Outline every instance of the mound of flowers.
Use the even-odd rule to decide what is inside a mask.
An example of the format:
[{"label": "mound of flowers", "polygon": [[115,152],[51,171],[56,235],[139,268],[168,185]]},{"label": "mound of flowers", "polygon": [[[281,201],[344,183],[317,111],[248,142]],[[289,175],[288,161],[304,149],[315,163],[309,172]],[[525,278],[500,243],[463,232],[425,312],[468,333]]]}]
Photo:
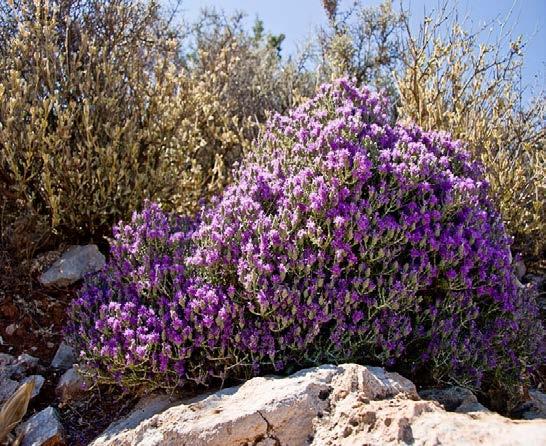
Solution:
[{"label": "mound of flowers", "polygon": [[253,151],[236,172],[234,183],[191,225],[150,205],[128,225],[117,227],[111,259],[105,272],[89,279],[71,309],[70,333],[79,345],[83,358],[103,379],[144,387],[181,385],[189,380],[205,383],[214,378],[237,377],[317,363],[354,360],[385,365],[413,375],[423,373],[438,382],[447,380],[478,387],[484,382],[505,387],[528,376],[544,356],[542,331],[533,297],[518,288],[510,263],[510,242],[497,212],[491,205],[480,166],[472,161],[462,146],[444,133],[426,132],[415,126],[389,124],[386,99],[366,89],[358,89],[345,79],[323,86],[314,98],[286,116],[274,116]]},{"label": "mound of flowers", "polygon": [[157,204],[147,202],[144,211],[134,214],[130,223],[116,225],[111,246],[110,259],[104,270],[87,278],[78,298],[73,301],[69,310],[70,320],[66,331],[78,349],[89,370],[94,373],[100,382],[119,383],[129,388],[177,387],[190,379],[203,384],[211,377],[221,377],[226,363],[232,366],[231,361],[209,361],[210,357],[227,354],[232,333],[234,304],[221,288],[205,283],[198,278],[188,279],[185,263],[194,224],[186,219],[163,212]]}]

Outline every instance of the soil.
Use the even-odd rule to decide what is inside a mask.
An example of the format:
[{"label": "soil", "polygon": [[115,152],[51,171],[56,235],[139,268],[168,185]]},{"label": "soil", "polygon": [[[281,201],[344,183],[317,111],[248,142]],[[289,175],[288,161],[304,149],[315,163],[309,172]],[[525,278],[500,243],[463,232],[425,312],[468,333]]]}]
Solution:
[{"label": "soil", "polygon": [[26,268],[21,266],[4,250],[0,249],[0,352],[18,355],[25,352],[39,358],[46,363],[50,362],[55,353],[61,338],[62,328],[66,317],[65,310],[68,303],[73,298],[75,291],[71,289],[44,289],[29,273],[25,273]]}]

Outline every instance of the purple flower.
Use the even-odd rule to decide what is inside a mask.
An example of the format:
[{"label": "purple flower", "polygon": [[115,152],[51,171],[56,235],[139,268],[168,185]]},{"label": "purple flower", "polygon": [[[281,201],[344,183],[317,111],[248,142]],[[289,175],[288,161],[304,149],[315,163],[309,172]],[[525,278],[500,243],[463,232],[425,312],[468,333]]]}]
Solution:
[{"label": "purple flower", "polygon": [[495,377],[501,387],[527,376],[545,358],[544,333],[538,320],[535,300],[518,288],[509,261],[510,240],[488,196],[480,165],[471,161],[463,146],[442,132],[426,132],[416,126],[389,123],[385,98],[343,79],[321,87],[317,96],[286,116],[273,116],[256,147],[238,167],[234,183],[193,222],[164,212],[155,204],[149,204],[128,223],[117,225],[107,270],[87,279],[79,297],[72,305],[68,330],[89,364],[98,369],[98,376],[114,376],[125,385],[171,387],[190,380],[204,384],[217,377],[242,377],[296,365],[357,359],[365,363],[382,363],[409,374],[428,373],[430,378],[480,385],[485,377]]}]

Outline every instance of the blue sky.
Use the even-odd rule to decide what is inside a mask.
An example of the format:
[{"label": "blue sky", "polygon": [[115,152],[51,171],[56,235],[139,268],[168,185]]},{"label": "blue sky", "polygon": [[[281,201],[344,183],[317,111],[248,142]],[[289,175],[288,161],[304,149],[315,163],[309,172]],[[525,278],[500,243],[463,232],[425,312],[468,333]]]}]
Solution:
[{"label": "blue sky", "polygon": [[[475,27],[498,18],[504,18],[512,9],[512,21],[516,34],[522,34],[527,40],[525,66],[522,74],[524,83],[533,85],[537,89],[544,89],[546,85],[546,0],[458,0],[457,6],[461,15],[468,15]],[[243,11],[247,13],[250,26],[257,15],[264,21],[265,29],[275,33],[285,33],[286,39],[282,49],[286,53],[293,53],[297,47],[298,42],[302,42],[316,30],[318,25],[326,23],[326,17],[322,9],[321,0],[184,0],[181,7],[187,19],[195,18],[202,6],[213,6],[226,12]],[[430,11],[438,5],[437,0],[404,0],[405,7],[410,9],[412,16],[412,22],[416,31],[425,11]],[[364,0],[365,4],[374,5],[380,4],[379,0]],[[352,0],[342,0],[342,5],[350,5]]]}]

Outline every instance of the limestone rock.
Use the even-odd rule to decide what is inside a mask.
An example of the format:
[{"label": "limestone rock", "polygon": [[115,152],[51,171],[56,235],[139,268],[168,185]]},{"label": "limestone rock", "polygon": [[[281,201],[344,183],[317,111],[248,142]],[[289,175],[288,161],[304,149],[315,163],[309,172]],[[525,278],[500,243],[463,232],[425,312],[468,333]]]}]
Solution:
[{"label": "limestone rock", "polygon": [[33,397],[38,395],[45,380],[42,376],[36,374],[28,376],[31,373],[39,369],[39,359],[27,354],[22,354],[17,357],[7,354],[1,354],[0,359],[0,405],[4,402],[18,389],[20,385],[32,379],[35,381],[35,385],[32,396]]},{"label": "limestone rock", "polygon": [[397,373],[386,372],[383,368],[378,367],[362,366],[354,364],[346,364],[339,366],[340,372],[335,375],[332,385],[332,400],[335,402],[343,398],[350,393],[357,393],[362,397],[372,400],[379,399],[384,399],[403,393],[413,400],[419,398],[414,384],[410,381]]},{"label": "limestone rock", "polygon": [[118,423],[110,428],[91,444],[95,446],[104,445],[128,445],[145,444],[149,446],[222,446],[266,443],[268,438],[283,445],[288,444],[296,446],[306,444],[313,429],[313,419],[327,408],[332,378],[342,370],[334,366],[323,366],[317,368],[303,370],[287,378],[263,377],[255,378],[238,387],[228,388],[209,395],[189,400],[141,422],[132,430],[127,429],[125,422]]},{"label": "limestone rock", "polygon": [[522,418],[530,420],[537,419],[546,419],[546,394],[542,392],[537,389],[533,389],[529,391],[530,401],[525,404],[522,412]]},{"label": "limestone rock", "polygon": [[513,446],[546,445],[546,421],[516,421],[504,418],[497,414],[489,413],[475,413],[471,414],[443,413],[429,412],[414,420],[410,420],[412,436],[416,445],[425,445],[432,444],[469,446],[478,445]]},{"label": "limestone rock", "polygon": [[56,368],[67,370],[67,369],[71,368],[76,361],[75,351],[67,344],[63,341],[59,346],[53,359],[51,363],[51,367]]},{"label": "limestone rock", "polygon": [[13,374],[14,367],[13,366],[16,362],[16,358],[10,354],[0,353],[0,382],[4,378],[10,378]]},{"label": "limestone rock", "polygon": [[[537,422],[513,421],[492,413],[476,412],[471,414],[449,413],[432,401],[413,401],[397,396],[389,401],[372,401],[368,404],[357,407],[349,406],[349,400],[337,406],[335,412],[317,427],[313,445],[360,445],[364,444],[383,445],[432,445],[471,446],[480,444],[509,446],[516,445],[543,445],[546,432],[546,422]],[[348,407],[353,410],[344,416]]]},{"label": "limestone rock", "polygon": [[175,405],[180,404],[180,401],[177,402],[172,400],[168,395],[160,394],[152,394],[142,398],[133,409],[129,415],[122,419],[114,422],[109,427],[101,436],[103,440],[108,438],[111,435],[116,435],[124,430],[127,431],[134,429],[142,422],[153,417],[154,415],[158,414]]},{"label": "limestone rock", "polygon": [[540,411],[541,414],[543,418],[546,418],[546,394],[536,389],[533,389],[529,391],[530,396],[532,400],[536,406],[538,411]]},{"label": "limestone rock", "polygon": [[64,430],[57,413],[53,407],[49,406],[36,414],[30,418],[17,430],[18,434],[22,436],[21,446],[56,446],[65,445],[66,443]]},{"label": "limestone rock", "polygon": [[96,245],[76,245],[71,247],[48,269],[39,277],[40,283],[45,286],[67,286],[72,284],[83,278],[85,274],[99,271],[105,265],[105,259],[104,255],[100,253]]},{"label": "limestone rock", "polygon": [[[242,385],[174,404],[162,398],[145,401],[128,417],[113,424],[93,442],[92,446],[146,445],[215,446],[255,445],[259,446],[390,445],[412,444],[417,445],[469,445],[480,444],[513,445],[546,444],[546,420],[514,421],[489,412],[454,413],[445,411],[438,402],[420,400],[413,383],[397,374],[388,372],[380,368],[349,364],[338,366],[329,365],[303,370],[286,378],[270,377],[253,378]],[[456,396],[456,409],[477,403],[473,395],[459,389],[449,391]]]},{"label": "limestone rock", "polygon": [[19,386],[19,382],[4,376],[5,377],[0,377],[0,405],[7,401],[11,395],[15,393]]}]

